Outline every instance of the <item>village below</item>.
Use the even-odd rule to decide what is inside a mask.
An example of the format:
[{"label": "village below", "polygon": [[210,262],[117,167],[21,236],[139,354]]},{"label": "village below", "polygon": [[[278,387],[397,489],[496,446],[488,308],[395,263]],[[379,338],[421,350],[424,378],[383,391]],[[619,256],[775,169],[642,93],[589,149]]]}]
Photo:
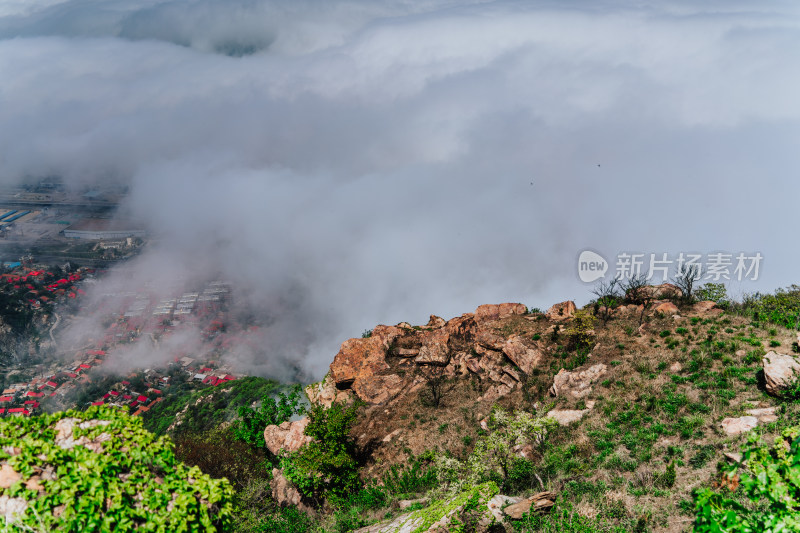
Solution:
[{"label": "village below", "polygon": [[[165,390],[176,385],[213,387],[244,376],[220,360],[224,352],[254,341],[248,337],[258,326],[238,326],[230,320],[230,283],[211,279],[187,290],[129,286],[102,291],[97,288],[109,269],[137,255],[147,244],[146,232],[139,225],[116,220],[111,209],[118,198],[108,191],[102,194],[92,191],[76,198],[58,193],[58,186],[41,181],[37,186],[0,196],[15,200],[4,210],[0,204],[0,251],[4,259],[0,283],[0,310],[3,322],[0,328],[0,386],[0,416],[19,414],[25,416],[90,406],[111,405],[128,409],[135,417],[143,414],[168,397]],[[154,359],[150,368],[108,363],[111,352],[121,359],[136,345],[151,353],[162,347],[163,357]],[[192,330],[198,340],[191,354],[186,346],[173,350],[163,347],[171,337]],[[84,331],[75,321],[92,315],[92,327]]]}]

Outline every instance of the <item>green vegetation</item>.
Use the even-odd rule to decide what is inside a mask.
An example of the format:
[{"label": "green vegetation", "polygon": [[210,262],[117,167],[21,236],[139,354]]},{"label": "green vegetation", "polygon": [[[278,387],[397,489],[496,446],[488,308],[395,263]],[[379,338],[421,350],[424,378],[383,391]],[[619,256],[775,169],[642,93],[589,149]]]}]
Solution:
[{"label": "green vegetation", "polygon": [[287,478],[294,483],[304,495],[318,499],[331,496],[341,497],[361,486],[358,474],[358,464],[355,458],[355,444],[349,433],[355,419],[357,406],[353,405],[347,406],[335,403],[328,410],[316,404],[307,411],[309,422],[303,433],[316,439],[296,452],[283,456],[280,463]]},{"label": "green vegetation", "polygon": [[571,323],[565,333],[568,339],[569,347],[580,352],[588,352],[594,344],[594,334],[595,318],[589,309],[576,310]]},{"label": "green vegetation", "polygon": [[[11,531],[54,531],[73,532],[96,531],[176,531],[191,532],[225,530],[232,522],[232,488],[226,480],[213,479],[198,468],[189,468],[176,460],[171,443],[144,430],[140,420],[113,409],[93,407],[84,412],[72,411],[29,418],[20,417],[0,420],[0,458],[20,476],[20,480],[3,489],[1,495],[17,499],[25,509],[16,524],[6,527]],[[75,438],[73,446],[56,438]]]},{"label": "green vegetation", "polygon": [[296,414],[302,414],[305,408],[301,406],[302,399],[299,384],[289,394],[279,393],[277,401],[272,397],[265,394],[261,399],[261,405],[255,408],[245,405],[239,406],[238,410],[239,420],[235,421],[233,433],[236,438],[258,448],[265,448],[264,429],[269,425],[278,425],[289,420]]},{"label": "green vegetation", "polygon": [[800,329],[800,286],[793,285],[784,289],[779,289],[773,294],[764,294],[758,293],[745,297],[741,303],[731,305],[731,309],[751,318],[756,322],[762,320],[794,330]]},{"label": "green vegetation", "polygon": [[203,386],[199,390],[197,384],[191,382],[175,383],[165,390],[164,400],[157,404],[142,416],[145,428],[158,435],[164,435],[173,423],[178,422],[170,432],[176,434],[200,434],[211,430],[224,422],[233,421],[239,414],[239,408],[249,407],[255,402],[277,394],[286,387],[276,382],[257,377],[246,377],[213,387]]},{"label": "green vegetation", "polygon": [[696,515],[695,532],[754,531],[800,531],[800,437],[800,425],[784,430],[771,446],[760,444],[756,435],[750,437],[742,458],[741,466],[735,465],[724,474],[725,483],[719,492],[708,489],[701,489],[695,496]]},{"label": "green vegetation", "polygon": [[713,301],[724,306],[729,303],[726,288],[723,283],[707,283],[695,290],[695,295],[698,300],[705,301]]}]

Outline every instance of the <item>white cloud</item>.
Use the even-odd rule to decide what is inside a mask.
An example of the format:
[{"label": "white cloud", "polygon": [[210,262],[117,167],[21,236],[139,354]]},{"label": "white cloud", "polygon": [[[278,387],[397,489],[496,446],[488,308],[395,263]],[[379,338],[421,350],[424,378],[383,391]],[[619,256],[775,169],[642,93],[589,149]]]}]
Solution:
[{"label": "white cloud", "polygon": [[[792,4],[705,3],[703,10],[690,3],[561,3],[245,2],[69,1],[0,17],[0,169],[0,180],[59,173],[75,183],[119,179],[131,183],[130,212],[150,221],[161,242],[152,259],[225,270],[265,307],[285,311],[277,353],[284,347],[318,377],[342,340],[378,322],[423,321],[430,312],[451,316],[491,301],[514,300],[545,307],[555,298],[589,298],[573,270],[577,252],[588,247],[610,255],[622,250],[650,252],[697,250],[763,251],[767,288],[790,283],[796,253],[787,246],[797,188],[800,74],[798,11]],[[240,58],[225,56],[227,42],[253,53]]]}]

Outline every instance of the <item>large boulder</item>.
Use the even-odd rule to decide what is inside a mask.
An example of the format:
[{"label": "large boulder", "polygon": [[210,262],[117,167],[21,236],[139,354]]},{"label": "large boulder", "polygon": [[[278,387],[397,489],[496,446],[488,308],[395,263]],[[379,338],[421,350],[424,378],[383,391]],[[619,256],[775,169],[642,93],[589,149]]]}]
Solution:
[{"label": "large boulder", "polygon": [[480,305],[476,310],[474,314],[474,319],[477,321],[482,321],[495,320],[508,317],[514,315],[522,315],[526,314],[527,310],[526,306],[520,303],[504,303],[500,304],[488,304]]},{"label": "large boulder", "polygon": [[626,294],[626,299],[634,301],[640,301],[646,299],[652,300],[669,299],[676,299],[682,297],[682,291],[675,285],[668,283],[664,283],[660,285],[647,285],[639,288]]},{"label": "large boulder", "polygon": [[473,314],[465,314],[459,317],[456,317],[446,322],[444,326],[445,329],[451,337],[455,337],[467,341],[471,341],[477,330],[477,326],[475,318]]},{"label": "large boulder", "polygon": [[504,514],[510,518],[516,520],[521,519],[523,514],[528,513],[544,513],[548,511],[554,506],[556,498],[555,492],[545,491],[536,494],[519,502],[508,506],[503,509]]},{"label": "large boulder", "polygon": [[425,327],[433,329],[444,327],[446,323],[444,319],[435,315],[430,315],[429,321]]},{"label": "large boulder", "polygon": [[667,316],[671,316],[679,313],[679,309],[674,303],[670,302],[663,302],[658,305],[654,308],[653,313]]},{"label": "large boulder", "polygon": [[764,356],[762,361],[767,393],[777,396],[785,396],[788,392],[795,384],[800,374],[800,362],[797,357],[786,354],[780,354],[774,351],[770,351]]},{"label": "large boulder", "polygon": [[444,328],[428,332],[415,360],[416,364],[433,364],[443,366],[449,362],[450,358],[449,344],[450,336],[449,332]]},{"label": "large boulder", "polygon": [[334,403],[350,403],[353,399],[352,392],[345,390],[343,391],[336,388],[335,384],[328,373],[322,381],[308,385],[304,390],[311,404],[316,404],[328,408]]},{"label": "large boulder", "polygon": [[571,318],[574,314],[576,310],[576,304],[572,301],[566,301],[555,304],[548,309],[545,314],[548,319],[553,320],[565,320]]},{"label": "large boulder", "polygon": [[600,363],[581,371],[568,371],[562,368],[554,378],[554,382],[549,392],[553,396],[560,396],[569,392],[573,397],[580,398],[587,396],[592,390],[591,386],[607,369],[606,364]]},{"label": "large boulder", "polygon": [[353,338],[344,342],[330,367],[330,375],[337,388],[344,389],[352,387],[358,379],[380,374],[389,368],[385,360],[389,346],[396,338],[404,333],[404,329],[394,326],[387,326],[379,325],[374,328],[370,337],[366,338]]},{"label": "large boulder", "polygon": [[282,450],[286,452],[292,452],[296,451],[313,439],[309,436],[305,435],[304,431],[309,422],[308,416],[299,420],[283,422],[281,425],[270,425],[265,428],[264,433],[264,437],[267,448],[275,455],[278,455]]},{"label": "large boulder", "polygon": [[547,413],[547,418],[551,418],[557,422],[561,426],[567,426],[582,419],[586,413],[590,411],[588,408],[583,410],[552,410]]},{"label": "large boulder", "polygon": [[520,370],[526,374],[530,374],[534,368],[538,365],[542,357],[541,352],[537,349],[527,346],[523,341],[521,337],[517,335],[513,335],[506,341],[502,347],[502,351]]},{"label": "large boulder", "polygon": [[725,433],[732,436],[748,432],[755,428],[759,422],[758,418],[755,416],[744,416],[736,418],[726,418],[722,420],[721,425],[722,428]]},{"label": "large boulder", "polygon": [[695,303],[692,307],[691,314],[699,316],[716,316],[723,313],[723,309],[718,306],[716,302],[708,300],[709,301],[702,301]]}]

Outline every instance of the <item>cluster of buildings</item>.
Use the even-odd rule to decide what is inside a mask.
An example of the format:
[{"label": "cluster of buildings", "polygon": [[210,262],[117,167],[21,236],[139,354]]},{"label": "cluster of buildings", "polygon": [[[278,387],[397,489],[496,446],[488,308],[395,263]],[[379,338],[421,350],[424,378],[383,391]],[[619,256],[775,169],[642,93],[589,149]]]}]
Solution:
[{"label": "cluster of buildings", "polygon": [[88,371],[98,365],[102,364],[107,354],[102,350],[88,350],[75,362],[46,376],[35,377],[26,382],[8,385],[3,391],[0,397],[0,416],[9,415],[27,415],[39,414],[41,403],[50,397],[63,396],[77,387],[90,382]]},{"label": "cluster of buildings", "polygon": [[93,273],[94,269],[80,268],[76,272],[66,275],[55,274],[43,268],[38,269],[19,263],[13,263],[13,271],[0,274],[0,290],[20,295],[20,302],[34,308],[39,308],[43,304],[62,296],[74,298],[85,292],[76,286],[84,277]]},{"label": "cluster of buildings", "polygon": [[[7,386],[0,397],[0,416],[37,414],[48,399],[54,397],[58,405],[69,405],[70,399],[80,395],[80,389],[91,382],[89,371],[103,364],[110,353],[147,335],[156,347],[165,337],[185,328],[192,328],[200,334],[201,347],[196,352],[206,355],[174,354],[174,360],[164,362],[164,368],[176,367],[185,373],[185,380],[209,386],[217,386],[238,378],[231,368],[208,360],[210,354],[213,359],[240,342],[248,342],[246,330],[228,322],[228,307],[230,295],[230,283],[218,280],[206,283],[193,291],[181,291],[171,295],[165,295],[149,287],[140,290],[105,294],[92,306],[106,321],[106,329],[100,337],[80,341],[84,345],[70,364],[56,364],[40,369],[39,377]],[[82,280],[92,277],[93,270],[85,268],[61,278],[43,269],[34,269],[29,265],[14,265],[13,271],[0,275],[0,289],[4,285],[14,290],[32,306],[59,297],[76,298],[85,293],[79,286]],[[146,412],[163,399],[163,392],[171,385],[169,375],[159,370],[148,369],[131,374],[91,401],[91,405],[127,406],[135,416]],[[84,305],[82,299],[77,299],[79,307]]]}]

